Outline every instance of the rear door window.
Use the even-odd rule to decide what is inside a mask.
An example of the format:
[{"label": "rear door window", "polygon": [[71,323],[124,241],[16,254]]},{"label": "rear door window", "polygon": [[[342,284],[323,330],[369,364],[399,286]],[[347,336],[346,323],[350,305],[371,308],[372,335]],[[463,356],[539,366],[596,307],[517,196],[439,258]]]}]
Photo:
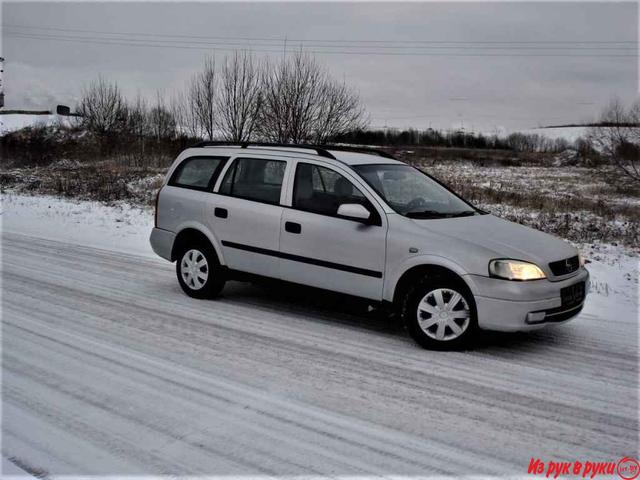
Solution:
[{"label": "rear door window", "polygon": [[285,161],[250,158],[237,158],[227,171],[220,187],[219,193],[245,199],[266,203],[279,204],[286,165]]},{"label": "rear door window", "polygon": [[201,190],[208,190],[210,191],[221,169],[228,157],[190,157],[182,162],[177,168],[168,185],[179,187]]}]

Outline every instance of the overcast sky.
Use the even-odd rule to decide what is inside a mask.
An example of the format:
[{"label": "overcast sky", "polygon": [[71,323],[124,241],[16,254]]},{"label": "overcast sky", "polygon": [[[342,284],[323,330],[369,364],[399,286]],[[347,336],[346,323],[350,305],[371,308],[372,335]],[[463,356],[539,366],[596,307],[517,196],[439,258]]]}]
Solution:
[{"label": "overcast sky", "polygon": [[82,87],[100,74],[119,83],[126,94],[152,96],[157,89],[169,94],[183,87],[209,53],[221,59],[234,48],[249,48],[258,56],[280,56],[300,46],[315,53],[335,77],[345,80],[359,91],[374,126],[457,128],[491,131],[497,127],[509,130],[591,120],[613,94],[630,101],[638,95],[638,8],[636,3],[539,2],[535,3],[189,3],[2,3],[2,50],[5,61],[5,108],[52,108],[59,103],[74,104]]}]

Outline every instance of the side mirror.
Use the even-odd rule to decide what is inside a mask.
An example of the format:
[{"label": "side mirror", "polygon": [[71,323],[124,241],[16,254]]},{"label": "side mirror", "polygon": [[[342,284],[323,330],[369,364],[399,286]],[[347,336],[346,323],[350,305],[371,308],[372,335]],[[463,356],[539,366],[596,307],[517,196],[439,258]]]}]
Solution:
[{"label": "side mirror", "polygon": [[345,218],[366,223],[370,220],[371,212],[362,205],[360,204],[355,203],[351,204],[341,204],[338,209],[337,215]]}]

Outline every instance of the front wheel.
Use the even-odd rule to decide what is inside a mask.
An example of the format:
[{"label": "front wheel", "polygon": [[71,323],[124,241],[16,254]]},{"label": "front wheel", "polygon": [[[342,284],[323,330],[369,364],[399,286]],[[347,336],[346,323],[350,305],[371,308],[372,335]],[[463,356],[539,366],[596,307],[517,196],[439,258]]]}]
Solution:
[{"label": "front wheel", "polygon": [[459,349],[468,346],[477,329],[477,323],[475,305],[472,295],[461,281],[438,276],[424,278],[407,291],[402,302],[402,316],[410,334],[418,344],[426,348],[446,350]]},{"label": "front wheel", "polygon": [[220,293],[224,286],[225,282],[215,251],[208,245],[197,244],[189,246],[183,248],[179,254],[176,266],[176,272],[179,283],[185,293],[190,296],[196,298],[214,298]]}]

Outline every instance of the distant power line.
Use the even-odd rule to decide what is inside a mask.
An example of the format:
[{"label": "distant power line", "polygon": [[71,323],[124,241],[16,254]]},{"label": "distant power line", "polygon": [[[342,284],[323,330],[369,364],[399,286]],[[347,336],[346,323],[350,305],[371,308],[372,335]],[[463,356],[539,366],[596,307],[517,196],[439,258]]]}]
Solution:
[{"label": "distant power line", "polygon": [[501,44],[515,45],[538,44],[627,44],[638,45],[638,40],[512,40],[497,40],[493,41],[482,40],[456,41],[446,40],[396,40],[364,39],[300,39],[283,37],[241,37],[219,36],[208,36],[177,34],[138,32],[120,32],[41,26],[35,26],[11,24],[4,24],[3,27],[10,28],[19,28],[68,32],[90,33],[95,34],[175,38],[188,38],[222,40],[233,40],[278,42],[282,43],[286,39],[290,42],[302,43],[306,42],[339,43],[383,43],[394,43],[401,44],[405,43],[416,44]]},{"label": "distant power line", "polygon": [[[3,25],[10,30],[3,32],[9,37],[47,41],[73,42],[106,45],[225,51],[232,51],[240,49],[269,53],[281,53],[283,44],[288,41],[306,52],[320,54],[401,56],[480,57],[636,57],[634,53],[626,52],[637,52],[637,42],[625,41],[512,41],[496,42],[425,41],[409,41],[351,40],[346,43],[335,40],[302,40],[253,38],[249,37],[215,37],[138,33],[110,32],[48,27],[32,27],[13,25]],[[89,33],[93,36],[34,32],[16,30],[20,28]],[[175,38],[200,38],[209,40],[179,40]],[[367,44],[351,45],[359,42],[367,42]],[[158,39],[147,37],[163,37]]]},{"label": "distant power line", "polygon": [[[302,50],[309,53],[323,54],[358,55],[409,56],[470,57],[576,57],[636,57],[636,54],[604,53],[508,53],[491,53],[455,51],[451,52],[395,52],[368,50],[364,51],[342,50],[325,50],[309,49],[303,46]],[[234,51],[240,48],[232,48],[228,45],[220,45],[200,46],[188,44],[178,44],[165,42],[161,43],[147,43],[133,39],[97,39],[90,37],[68,37],[35,35],[7,32],[5,36],[36,40],[70,42],[74,43],[141,47],[187,49],[212,51]],[[275,53],[282,53],[282,48],[276,49],[255,48],[251,45],[240,45],[242,49],[256,52]]]},{"label": "distant power line", "polygon": [[[463,46],[457,45],[431,45],[427,46],[421,45],[374,45],[320,44],[307,42],[298,44],[305,48],[339,48],[356,49],[355,53],[360,49],[432,49],[479,50],[606,50],[635,51],[638,47],[628,46],[576,46],[572,47],[527,45],[523,46],[515,45],[496,46],[468,45]],[[124,41],[152,43],[169,43],[179,45],[199,45],[249,47],[253,46],[264,47],[280,47],[287,42],[291,43],[295,42],[285,38],[281,41],[274,41],[254,43],[247,39],[234,39],[230,37],[223,40],[214,41],[192,40],[168,40],[140,39],[133,37],[99,37],[73,36],[56,34],[15,32],[9,31],[8,35],[12,36],[37,37],[56,39],[73,39],[84,40],[89,39],[113,41]]]}]

